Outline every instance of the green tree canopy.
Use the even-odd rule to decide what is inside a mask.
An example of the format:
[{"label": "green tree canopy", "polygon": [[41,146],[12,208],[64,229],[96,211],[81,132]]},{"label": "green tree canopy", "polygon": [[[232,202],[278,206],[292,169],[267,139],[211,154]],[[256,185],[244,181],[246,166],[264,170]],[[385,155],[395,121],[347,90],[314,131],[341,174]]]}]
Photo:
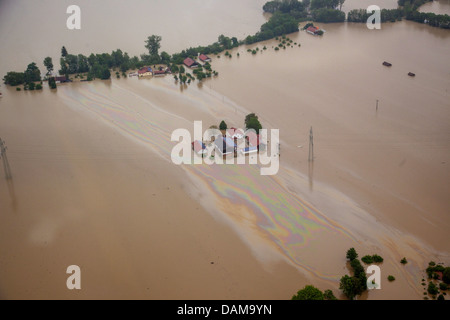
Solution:
[{"label": "green tree canopy", "polygon": [[25,81],[25,74],[22,72],[16,72],[12,71],[7,73],[3,78],[4,84],[14,86],[20,85],[24,83]]},{"label": "green tree canopy", "polygon": [[351,300],[353,300],[356,296],[360,290],[360,280],[357,278],[346,275],[340,279],[340,288],[347,297]]},{"label": "green tree canopy", "polygon": [[68,53],[64,45],[61,50],[61,55],[62,57],[66,57]]},{"label": "green tree canopy", "polygon": [[24,73],[25,77],[24,79],[27,83],[35,81],[41,81],[40,72],[39,68],[35,65],[37,64],[33,62],[29,64],[25,72]]},{"label": "green tree canopy", "polygon": [[324,300],[324,296],[322,292],[318,289],[315,287],[311,285],[306,285],[303,289],[299,290],[296,295],[293,296],[291,300]]},{"label": "green tree canopy", "polygon": [[153,35],[151,36],[149,36],[145,42],[145,47],[148,49],[150,57],[151,56],[158,56],[159,54],[159,50],[161,46],[160,42],[161,42],[162,39],[161,36]]},{"label": "green tree canopy", "polygon": [[219,129],[222,130],[227,130],[227,125],[224,120],[222,120],[219,126]]},{"label": "green tree canopy", "polygon": [[52,60],[52,58],[50,57],[46,57],[43,62],[43,63],[47,70],[47,75],[50,75],[53,71],[54,66]]},{"label": "green tree canopy", "polygon": [[351,261],[357,258],[358,256],[358,255],[355,249],[354,248],[350,248],[347,252],[346,257],[348,259]]}]

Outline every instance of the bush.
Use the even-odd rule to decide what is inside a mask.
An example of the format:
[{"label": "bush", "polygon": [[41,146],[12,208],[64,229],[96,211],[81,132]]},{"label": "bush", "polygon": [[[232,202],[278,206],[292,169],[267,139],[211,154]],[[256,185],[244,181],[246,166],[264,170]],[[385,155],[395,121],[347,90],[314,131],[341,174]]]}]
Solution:
[{"label": "bush", "polygon": [[443,273],[443,280],[446,284],[450,284],[450,267],[449,267],[445,268],[445,269]]},{"label": "bush", "polygon": [[334,295],[332,291],[333,290],[325,290],[324,295],[324,299],[327,300],[338,300]]},{"label": "bush", "polygon": [[395,280],[395,277],[391,275],[389,275],[387,279],[389,279],[387,280],[391,282]]},{"label": "bush", "polygon": [[372,256],[367,255],[361,258],[361,260],[366,264],[370,264],[374,262],[372,261],[374,261]]},{"label": "bush", "polygon": [[311,285],[307,285],[304,289],[298,291],[296,295],[293,296],[291,300],[324,300],[324,296],[322,292],[318,289]]},{"label": "bush", "polygon": [[16,91],[21,91],[21,89],[22,88],[18,87],[17,86]]},{"label": "bush", "polygon": [[21,72],[15,72],[11,71],[13,72],[6,72],[8,73],[3,77],[4,84],[8,85],[15,86],[22,84],[25,82],[25,73]]},{"label": "bush", "polygon": [[437,299],[438,300],[445,300],[444,296],[441,294],[440,294]]},{"label": "bush", "polygon": [[404,257],[405,258],[401,259],[400,263],[403,264],[407,264],[407,262],[408,262],[406,258]]},{"label": "bush", "polygon": [[376,263],[382,263],[384,260],[382,257],[376,254],[375,253],[372,257],[373,261]]},{"label": "bush", "polygon": [[37,84],[35,88],[37,90],[42,90],[42,88],[43,88],[41,84]]},{"label": "bush", "polygon": [[432,295],[435,295],[439,293],[438,288],[433,282],[429,282],[427,290],[428,293]]},{"label": "bush", "polygon": [[448,289],[448,285],[444,283],[440,283],[439,285],[439,289],[444,291]]}]

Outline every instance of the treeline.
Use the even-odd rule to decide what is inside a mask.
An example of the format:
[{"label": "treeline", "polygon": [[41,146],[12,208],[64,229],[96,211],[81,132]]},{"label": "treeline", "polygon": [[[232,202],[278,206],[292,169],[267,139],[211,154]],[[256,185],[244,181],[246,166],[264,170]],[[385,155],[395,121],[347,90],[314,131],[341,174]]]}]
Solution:
[{"label": "treeline", "polygon": [[[400,21],[404,15],[404,10],[399,8],[400,9],[382,9],[381,12],[381,22],[391,22]],[[350,22],[366,23],[368,19],[372,14],[372,12],[368,13],[367,14],[367,10],[363,9],[353,9],[355,10],[351,10],[348,14],[347,21]]]},{"label": "treeline", "polygon": [[[312,0],[310,8],[311,10],[311,16],[313,21],[318,22],[328,23],[337,22],[344,22],[346,17],[345,18],[345,13],[341,11],[342,6],[346,0]],[[339,6],[339,10],[335,8]]]},{"label": "treeline", "polygon": [[313,10],[311,13],[313,21],[318,22],[328,23],[339,22],[344,22],[345,20],[345,13],[339,10],[334,9],[330,8],[319,8],[321,9]]},{"label": "treeline", "polygon": [[299,23],[302,21],[307,20],[308,13],[307,8],[304,3],[297,0],[286,0],[282,1],[269,1],[262,7],[265,12],[273,13],[269,21],[263,24],[258,32],[254,35],[249,35],[244,42],[246,44],[251,44],[271,39],[282,35],[300,31],[299,30]]},{"label": "treeline", "polygon": [[87,73],[87,80],[91,80],[97,78],[105,80],[111,78],[110,69],[118,68],[123,73],[131,69],[141,68],[146,63],[135,56],[130,58],[128,54],[119,49],[115,50],[111,54],[107,53],[97,54],[90,54],[88,57],[81,54],[76,55],[68,53],[65,47],[63,46],[60,61],[61,68],[58,74],[65,75],[67,79],[70,75],[74,74]]},{"label": "treeline", "polygon": [[[399,9],[381,9],[381,22],[393,22],[402,20],[402,18],[413,21],[427,24],[431,26],[447,29],[450,29],[450,16],[446,14],[443,15],[431,13],[419,12],[418,9],[424,4],[433,0],[398,0]],[[347,22],[353,22],[366,23],[368,19],[373,13],[367,13],[366,9],[356,9],[351,11],[348,13]]]},{"label": "treeline", "polygon": [[437,27],[446,29],[450,29],[450,16],[446,14],[445,15],[441,15],[432,13],[425,13],[416,11],[412,11],[414,12],[411,12],[406,15],[406,19],[421,23],[424,23],[434,27]]},{"label": "treeline", "polygon": [[181,52],[173,54],[168,62],[173,64],[182,64],[184,60],[189,57],[192,58],[197,58],[198,54],[202,53],[207,55],[212,54],[216,55],[226,50],[229,50],[233,48],[237,47],[243,43],[241,40],[241,42],[235,37],[229,37],[222,35],[220,35],[217,42],[207,46],[203,46],[193,47],[183,50]]},{"label": "treeline", "polygon": [[404,7],[406,10],[410,10],[412,11],[416,10],[425,3],[433,1],[434,0],[398,0],[398,2],[397,2],[400,7]]}]

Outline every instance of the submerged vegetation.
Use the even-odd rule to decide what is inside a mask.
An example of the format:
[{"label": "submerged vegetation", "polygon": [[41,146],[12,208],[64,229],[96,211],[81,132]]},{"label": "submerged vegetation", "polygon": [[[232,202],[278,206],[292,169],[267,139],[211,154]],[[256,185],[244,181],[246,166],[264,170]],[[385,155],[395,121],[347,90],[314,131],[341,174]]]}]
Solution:
[{"label": "submerged vegetation", "polygon": [[446,296],[449,289],[450,281],[450,267],[446,267],[442,264],[437,264],[433,261],[430,261],[425,271],[427,275],[428,281],[428,285],[425,284],[425,279],[422,279],[422,284],[424,292],[424,299],[428,299],[429,295],[433,300],[445,300],[445,296]]},{"label": "submerged vegetation", "polygon": [[317,288],[311,285],[306,285],[303,289],[299,290],[296,294],[292,296],[291,300],[337,300],[332,291],[333,290],[326,290],[323,292]]}]

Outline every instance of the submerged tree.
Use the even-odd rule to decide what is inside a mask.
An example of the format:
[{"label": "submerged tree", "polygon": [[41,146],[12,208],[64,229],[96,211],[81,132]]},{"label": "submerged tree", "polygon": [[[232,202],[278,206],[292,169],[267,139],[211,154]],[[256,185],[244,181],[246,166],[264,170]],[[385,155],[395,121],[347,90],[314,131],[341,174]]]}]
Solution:
[{"label": "submerged tree", "polygon": [[222,120],[219,126],[219,129],[222,130],[227,130],[227,125],[224,120]]},{"label": "submerged tree", "polygon": [[54,66],[52,60],[52,58],[50,57],[46,57],[43,62],[43,63],[47,70],[47,74],[46,74],[47,76],[51,74],[53,71]]}]

